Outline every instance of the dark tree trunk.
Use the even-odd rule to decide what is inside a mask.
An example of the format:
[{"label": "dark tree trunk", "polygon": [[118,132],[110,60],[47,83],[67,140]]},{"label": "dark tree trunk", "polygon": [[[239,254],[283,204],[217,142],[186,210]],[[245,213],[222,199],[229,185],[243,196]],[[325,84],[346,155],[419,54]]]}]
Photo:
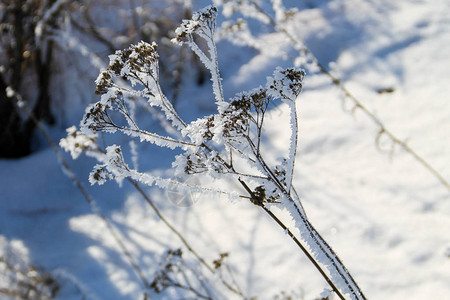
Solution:
[{"label": "dark tree trunk", "polygon": [[[30,35],[25,33],[24,22],[23,0],[16,0],[12,5],[10,18],[12,18],[14,43],[12,43],[9,65],[10,72],[9,76],[0,72],[0,157],[9,158],[19,158],[30,154],[31,150],[31,141],[36,123],[29,117],[25,122],[19,113],[16,103],[16,99],[8,99],[6,92],[6,87],[10,86],[16,91],[20,92],[21,87],[24,61],[23,54],[26,42],[34,39],[34,32]],[[50,83],[51,73],[51,65],[53,50],[53,42],[49,41],[48,42],[42,41],[41,45],[35,45],[34,57],[35,61],[35,69],[37,81],[38,95],[32,111],[37,120],[42,120],[53,125],[55,121],[51,111]],[[30,101],[23,100],[29,104]]]},{"label": "dark tree trunk", "polygon": [[30,127],[29,125],[25,126],[22,121],[15,105],[12,99],[7,98],[6,89],[7,86],[2,75],[0,77],[0,157],[9,158],[16,158],[25,156],[30,154],[30,142],[34,127]]},{"label": "dark tree trunk", "polygon": [[22,78],[22,66],[24,45],[23,41],[24,35],[24,22],[23,24],[24,15],[22,9],[23,0],[17,0],[12,10],[14,21],[13,20],[14,27],[13,25],[14,45],[13,52],[11,63],[12,74],[11,83],[10,83],[14,90],[19,90]]},{"label": "dark tree trunk", "polygon": [[[11,158],[15,158],[24,156],[30,154],[30,141],[33,129],[26,125],[25,127],[14,103],[14,99],[9,99],[6,93],[7,81],[0,72],[0,157]],[[17,0],[11,11],[14,25],[13,30],[14,42],[12,50],[13,52],[10,59],[11,77],[11,82],[9,83],[14,90],[19,90],[22,79],[22,65],[23,59],[22,55],[24,48],[23,38],[24,35],[22,6],[23,0]]]},{"label": "dark tree trunk", "polygon": [[51,65],[53,49],[53,42],[49,41],[46,46],[45,52],[45,58],[42,57],[41,49],[39,47],[36,51],[36,70],[38,81],[39,94],[35,105],[33,111],[34,116],[39,120],[42,120],[49,124],[54,124],[55,120],[53,115],[51,111],[51,100],[49,88],[50,88],[51,69]]}]

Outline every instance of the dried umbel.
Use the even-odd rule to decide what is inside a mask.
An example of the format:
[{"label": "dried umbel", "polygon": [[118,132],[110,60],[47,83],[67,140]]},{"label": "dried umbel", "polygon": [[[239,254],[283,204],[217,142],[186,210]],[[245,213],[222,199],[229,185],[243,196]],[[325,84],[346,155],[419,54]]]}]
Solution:
[{"label": "dried umbel", "polygon": [[91,173],[90,172],[89,181],[92,183],[96,183],[100,185],[103,185],[106,181],[111,180],[115,179],[114,178],[111,173],[108,172],[105,166],[100,165],[96,165],[93,169]]},{"label": "dried umbel", "polygon": [[183,253],[181,249],[176,249],[174,250],[170,249],[164,253],[159,270],[154,274],[154,278],[149,287],[156,293],[160,293],[169,288],[175,288],[184,290],[193,295],[195,299],[213,299],[210,294],[210,290],[205,287],[205,283],[201,277],[197,278],[195,282],[192,277],[197,272],[191,268],[185,261],[183,257]]},{"label": "dried umbel", "polygon": [[173,40],[176,43],[181,44],[186,43],[193,42],[193,34],[198,34],[199,36],[208,35],[212,33],[215,28],[215,24],[217,13],[217,8],[213,6],[209,6],[194,14],[190,20],[184,20],[180,26],[175,30],[176,36]]},{"label": "dried umbel", "polygon": [[106,94],[110,89],[116,85],[114,79],[116,77],[123,77],[130,81],[133,85],[137,83],[145,84],[148,80],[147,77],[158,78],[158,64],[159,56],[157,52],[157,47],[156,43],[148,44],[150,43],[141,42],[136,45],[132,45],[128,48],[124,50],[119,50],[115,52],[115,54],[110,56],[110,63],[106,70],[100,74],[96,81],[96,94]]},{"label": "dried umbel", "polygon": [[152,282],[150,286],[156,293],[162,293],[165,289],[173,286],[177,286],[181,285],[176,278],[176,274],[180,272],[180,267],[182,263],[182,254],[183,254],[181,249],[176,249],[174,250],[170,249],[164,254],[163,258],[163,262],[160,269],[156,273]]},{"label": "dried umbel", "polygon": [[265,87],[260,87],[247,92],[240,93],[228,101],[221,103],[217,114],[204,117],[197,120],[189,124],[182,131],[183,135],[189,137],[193,143],[200,145],[208,142],[212,140],[216,145],[230,146],[243,152],[247,148],[255,148],[255,152],[259,152],[259,145],[263,133],[262,131],[265,114],[270,104],[282,101],[287,102],[295,106],[295,100],[301,91],[303,78],[305,74],[303,70],[293,68],[285,69],[277,68],[272,77],[268,77]]},{"label": "dried umbel", "polygon": [[269,79],[267,85],[268,93],[275,98],[279,98],[285,100],[295,101],[298,96],[302,90],[302,84],[305,74],[304,70],[292,68],[285,69],[277,68],[274,73],[273,78]]},{"label": "dried umbel", "polygon": [[108,180],[114,179],[120,185],[125,177],[129,177],[130,167],[125,163],[121,148],[117,145],[113,145],[106,148],[106,152],[102,158],[103,163],[95,165],[89,176],[89,182],[92,184],[96,183],[100,185],[104,184]]},{"label": "dried umbel", "polygon": [[106,130],[109,126],[113,132],[114,127],[111,120],[108,116],[107,109],[111,107],[109,104],[105,105],[99,102],[98,102],[88,107],[84,116],[82,122],[90,131],[89,132],[93,134],[99,131]]},{"label": "dried umbel", "polygon": [[96,135],[87,136],[79,131],[77,131],[75,126],[73,126],[67,129],[66,130],[68,136],[60,141],[60,146],[66,151],[70,152],[73,159],[76,159],[81,153],[85,152],[94,151],[94,152],[98,150],[97,137]]},{"label": "dried umbel", "polygon": [[231,101],[228,107],[224,112],[223,115],[228,115],[228,119],[227,121],[229,126],[232,126],[231,122],[232,123],[239,120],[235,126],[235,131],[239,131],[243,132],[247,131],[247,127],[249,122],[257,123],[258,122],[254,117],[260,114],[264,114],[273,98],[268,96],[266,89],[261,87],[247,92],[241,93],[234,97]]},{"label": "dried umbel", "polygon": [[[207,7],[182,24],[177,30],[176,42],[187,44],[210,72],[217,112],[189,123],[182,119],[161,90],[159,81],[156,45],[143,42],[110,56],[110,65],[97,79],[97,92],[102,95],[100,101],[88,108],[81,124],[82,132],[89,136],[99,132],[118,132],[161,147],[178,148],[181,153],[177,155],[173,164],[175,175],[192,176],[202,173],[216,179],[229,178],[240,184],[246,196],[222,190],[217,185],[212,187],[188,184],[179,180],[154,176],[150,173],[139,171],[126,165],[120,146],[113,145],[106,148],[106,154],[98,157],[100,161],[91,174],[90,182],[101,184],[107,180],[114,179],[120,183],[125,178],[148,185],[157,185],[162,188],[175,187],[181,191],[195,191],[204,194],[226,195],[232,198],[246,198],[269,215],[294,241],[315,265],[336,293],[342,296],[340,292],[351,294],[353,299],[365,299],[353,279],[334,252],[309,222],[300,200],[292,185],[298,137],[298,125],[296,105],[305,74],[303,70],[295,68],[276,68],[263,87],[239,94],[228,101],[224,99],[214,38],[215,20],[217,8]],[[264,137],[265,116],[271,103],[277,104],[285,103],[289,112],[290,143],[287,156],[273,159],[282,163],[275,166],[268,164],[261,144]],[[169,137],[141,129],[129,109],[136,98],[145,99],[150,106],[160,109],[174,134]],[[155,279],[153,287],[156,291],[161,291],[170,286],[185,288],[174,277],[176,264],[165,265]],[[271,210],[272,205],[284,209],[289,213],[304,242],[312,249],[311,254]],[[201,49],[193,38],[193,34],[203,39],[205,51]],[[119,83],[123,78],[130,83],[131,87]],[[331,278],[322,269],[325,265]],[[333,281],[340,284],[339,288],[334,286]],[[119,122],[117,116],[122,118]]]}]

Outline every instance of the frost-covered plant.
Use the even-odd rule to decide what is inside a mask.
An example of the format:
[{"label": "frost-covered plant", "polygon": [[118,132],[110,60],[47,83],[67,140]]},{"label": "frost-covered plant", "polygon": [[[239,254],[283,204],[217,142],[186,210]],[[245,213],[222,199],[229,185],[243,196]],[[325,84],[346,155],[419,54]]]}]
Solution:
[{"label": "frost-covered plant", "polygon": [[51,274],[46,272],[41,269],[26,263],[16,256],[11,254],[0,256],[0,299],[7,299],[40,300],[49,300],[54,298],[59,289],[59,284],[53,277]]},{"label": "frost-covered plant", "polygon": [[[363,294],[345,267],[331,248],[309,222],[300,200],[292,184],[298,136],[296,101],[302,89],[304,71],[297,68],[276,68],[265,84],[250,91],[240,93],[228,100],[224,99],[215,43],[215,22],[217,8],[210,6],[192,15],[191,20],[186,20],[177,28],[174,42],[188,45],[210,72],[217,113],[203,117],[188,123],[181,118],[161,89],[159,75],[157,45],[143,42],[111,55],[108,68],[98,76],[96,93],[101,95],[100,100],[88,107],[80,125],[80,132],[70,128],[69,136],[61,141],[61,145],[75,157],[81,152],[94,154],[99,161],[88,178],[92,184],[102,184],[108,180],[114,179],[120,184],[125,177],[147,185],[156,185],[162,188],[175,187],[181,190],[194,190],[203,193],[214,193],[225,194],[233,198],[246,198],[263,210],[288,234],[312,262],[335,292],[343,300],[346,293],[351,299],[365,299]],[[117,145],[109,145],[104,153],[97,150],[95,142],[99,132],[121,133],[161,147],[182,150],[173,163],[176,177],[203,173],[214,178],[225,178],[238,182],[244,189],[230,192],[204,186],[186,184],[176,178],[161,178],[138,170],[126,163],[122,148]],[[279,165],[268,165],[262,145],[266,113],[270,105],[284,103],[289,109],[289,115],[291,135],[287,157],[281,158]],[[175,135],[166,136],[141,128],[130,112],[139,99],[145,99],[149,106],[157,108],[163,113]],[[279,208],[289,212],[301,236],[297,238],[276,215],[271,208]],[[133,88],[125,87],[120,83],[122,78],[128,80]],[[197,38],[204,40],[206,49],[198,45]]]},{"label": "frost-covered plant", "polygon": [[[153,291],[160,293],[164,291],[165,289],[173,287],[184,290],[194,295],[196,299],[214,299],[208,287],[210,284],[206,282],[206,278],[197,274],[195,270],[185,263],[183,257],[182,258],[183,253],[181,249],[174,250],[170,249],[163,254],[163,259],[159,269],[158,269],[150,286]],[[198,282],[192,282],[192,278],[196,278]]]}]

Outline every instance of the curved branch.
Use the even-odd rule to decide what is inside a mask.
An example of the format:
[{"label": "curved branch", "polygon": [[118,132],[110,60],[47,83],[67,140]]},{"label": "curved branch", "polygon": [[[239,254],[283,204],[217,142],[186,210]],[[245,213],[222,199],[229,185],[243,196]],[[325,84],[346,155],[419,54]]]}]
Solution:
[{"label": "curved branch", "polygon": [[450,192],[450,182],[445,179],[436,169],[414,150],[403,141],[386,128],[382,121],[366,108],[342,83],[340,79],[329,72],[318,60],[309,48],[308,48],[290,33],[285,28],[281,26],[267,13],[256,3],[253,0],[252,3],[257,10],[267,16],[273,26],[281,32],[285,34],[287,38],[291,40],[302,52],[311,58],[313,64],[317,66],[320,72],[328,77],[334,85],[338,87],[344,94],[347,98],[351,100],[354,104],[352,111],[359,109],[375,123],[385,135],[389,137],[393,142],[401,147],[425,168]]}]

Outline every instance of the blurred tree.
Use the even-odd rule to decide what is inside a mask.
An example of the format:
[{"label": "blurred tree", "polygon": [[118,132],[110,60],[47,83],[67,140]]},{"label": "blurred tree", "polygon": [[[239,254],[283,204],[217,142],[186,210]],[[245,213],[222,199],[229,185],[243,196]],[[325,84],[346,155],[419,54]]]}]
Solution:
[{"label": "blurred tree", "polygon": [[[53,125],[55,121],[51,111],[51,98],[49,89],[51,76],[51,65],[53,54],[53,41],[45,39],[38,39],[36,25],[42,20],[45,13],[55,2],[55,0],[44,1],[36,0],[29,1],[19,0],[2,0],[1,7],[0,29],[2,33],[0,40],[0,48],[2,56],[2,70],[0,78],[0,157],[13,158],[24,156],[30,153],[30,143],[35,125],[29,117],[24,120],[13,101],[8,98],[5,90],[7,86],[24,95],[28,104],[33,103],[33,113],[38,120],[42,120]],[[44,21],[55,24],[58,16],[57,10]],[[36,101],[29,101],[34,97]]]}]

